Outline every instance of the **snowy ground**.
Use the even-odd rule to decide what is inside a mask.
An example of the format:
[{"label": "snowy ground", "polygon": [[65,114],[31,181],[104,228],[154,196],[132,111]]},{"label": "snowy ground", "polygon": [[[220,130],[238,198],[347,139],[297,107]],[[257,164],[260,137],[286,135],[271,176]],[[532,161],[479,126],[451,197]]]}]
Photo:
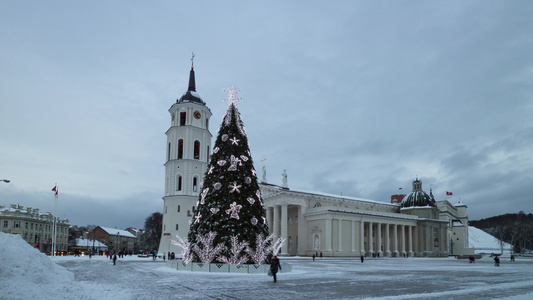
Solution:
[{"label": "snowy ground", "polygon": [[502,260],[501,267],[495,267],[491,258],[477,260],[475,264],[469,264],[467,260],[458,260],[451,258],[391,258],[367,259],[362,264],[358,259],[330,258],[317,259],[314,263],[311,258],[282,258],[283,262],[293,263],[293,272],[278,274],[278,283],[273,283],[271,277],[261,274],[220,274],[181,272],[168,268],[163,261],[130,257],[118,260],[116,266],[106,257],[47,257],[32,248],[19,237],[8,237],[0,232],[0,299],[201,299],[465,299],[489,299],[493,298],[514,299],[533,299],[533,260],[519,258],[512,264],[508,259]]}]

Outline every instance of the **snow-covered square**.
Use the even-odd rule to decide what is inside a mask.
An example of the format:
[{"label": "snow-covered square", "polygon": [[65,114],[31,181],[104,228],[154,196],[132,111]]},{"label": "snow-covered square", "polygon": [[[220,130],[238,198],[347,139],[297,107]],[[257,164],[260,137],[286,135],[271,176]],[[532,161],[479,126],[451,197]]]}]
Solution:
[{"label": "snow-covered square", "polygon": [[500,267],[496,267],[490,257],[477,260],[474,264],[454,258],[366,258],[362,264],[359,259],[347,258],[318,258],[314,261],[306,257],[282,258],[283,262],[292,263],[292,272],[278,274],[278,283],[273,283],[271,278],[264,274],[245,274],[182,272],[167,267],[167,263],[160,259],[156,260],[127,256],[117,261],[117,266],[106,256],[48,257],[34,249],[18,236],[0,233],[0,299],[186,299],[465,299],[531,299],[533,295],[533,259],[517,258],[514,263],[504,256]]}]

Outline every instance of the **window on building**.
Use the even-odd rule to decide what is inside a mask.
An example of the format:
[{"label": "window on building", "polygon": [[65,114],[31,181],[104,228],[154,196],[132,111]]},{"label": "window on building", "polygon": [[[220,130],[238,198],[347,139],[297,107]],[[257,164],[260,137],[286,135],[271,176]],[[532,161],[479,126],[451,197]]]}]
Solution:
[{"label": "window on building", "polygon": [[33,230],[34,228],[33,224],[34,225],[32,222],[30,225],[30,229]]},{"label": "window on building", "polygon": [[184,143],[183,139],[179,139],[178,144],[178,157],[176,158],[180,159],[183,159],[183,151]]},{"label": "window on building", "polygon": [[207,149],[207,153],[206,151],[207,155],[207,159],[209,163],[210,157],[210,149],[208,144]]},{"label": "window on building", "polygon": [[167,230],[166,229],[166,225],[164,225],[164,227],[163,231]]},{"label": "window on building", "polygon": [[25,224],[25,229],[28,229],[29,228],[29,224],[27,221]]},{"label": "window on building", "polygon": [[175,227],[177,228],[175,230],[177,231],[179,227],[179,225],[177,223]]},{"label": "window on building", "polygon": [[178,205],[177,212],[180,212],[180,205]]},{"label": "window on building", "polygon": [[15,229],[16,228],[20,228],[20,221],[15,221],[14,224]]},{"label": "window on building", "polygon": [[4,223],[3,227],[8,227],[8,221],[4,221]]},{"label": "window on building", "polygon": [[176,190],[179,191],[183,190],[182,189],[182,176],[180,175],[178,175],[177,182]]},{"label": "window on building", "polygon": [[167,206],[165,206],[165,213],[167,213]]},{"label": "window on building", "polygon": [[168,161],[170,160],[171,152],[171,143],[168,144],[167,160]]},{"label": "window on building", "polygon": [[194,144],[194,159],[199,159],[200,155],[200,143],[199,141],[195,141]]},{"label": "window on building", "polygon": [[189,217],[193,216],[192,215],[190,211],[191,210],[187,210],[187,216]]},{"label": "window on building", "polygon": [[206,119],[206,129],[210,128],[209,127],[209,119]]},{"label": "window on building", "polygon": [[186,123],[186,112],[181,112],[180,115],[180,126],[184,126]]},{"label": "window on building", "polygon": [[196,177],[193,177],[193,192],[197,192],[198,184],[198,177],[194,176]]}]

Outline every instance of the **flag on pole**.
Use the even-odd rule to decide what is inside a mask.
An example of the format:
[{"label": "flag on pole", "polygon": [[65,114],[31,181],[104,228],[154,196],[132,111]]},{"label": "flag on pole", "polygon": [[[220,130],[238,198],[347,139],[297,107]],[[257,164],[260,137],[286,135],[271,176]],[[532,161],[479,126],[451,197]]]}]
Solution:
[{"label": "flag on pole", "polygon": [[56,184],[52,190],[54,193],[55,191],[55,197],[58,197],[58,188]]},{"label": "flag on pole", "polygon": [[449,196],[453,195],[453,193],[451,192],[446,191],[446,195]]}]

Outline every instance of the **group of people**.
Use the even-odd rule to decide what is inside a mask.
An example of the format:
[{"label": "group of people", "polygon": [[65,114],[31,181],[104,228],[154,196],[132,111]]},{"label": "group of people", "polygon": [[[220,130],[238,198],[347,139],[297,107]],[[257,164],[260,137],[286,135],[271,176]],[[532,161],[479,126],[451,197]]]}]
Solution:
[{"label": "group of people", "polygon": [[175,253],[173,252],[168,252],[168,256],[165,256],[165,254],[163,254],[163,260],[167,259],[165,258],[168,257],[168,260],[174,260],[175,258]]}]

